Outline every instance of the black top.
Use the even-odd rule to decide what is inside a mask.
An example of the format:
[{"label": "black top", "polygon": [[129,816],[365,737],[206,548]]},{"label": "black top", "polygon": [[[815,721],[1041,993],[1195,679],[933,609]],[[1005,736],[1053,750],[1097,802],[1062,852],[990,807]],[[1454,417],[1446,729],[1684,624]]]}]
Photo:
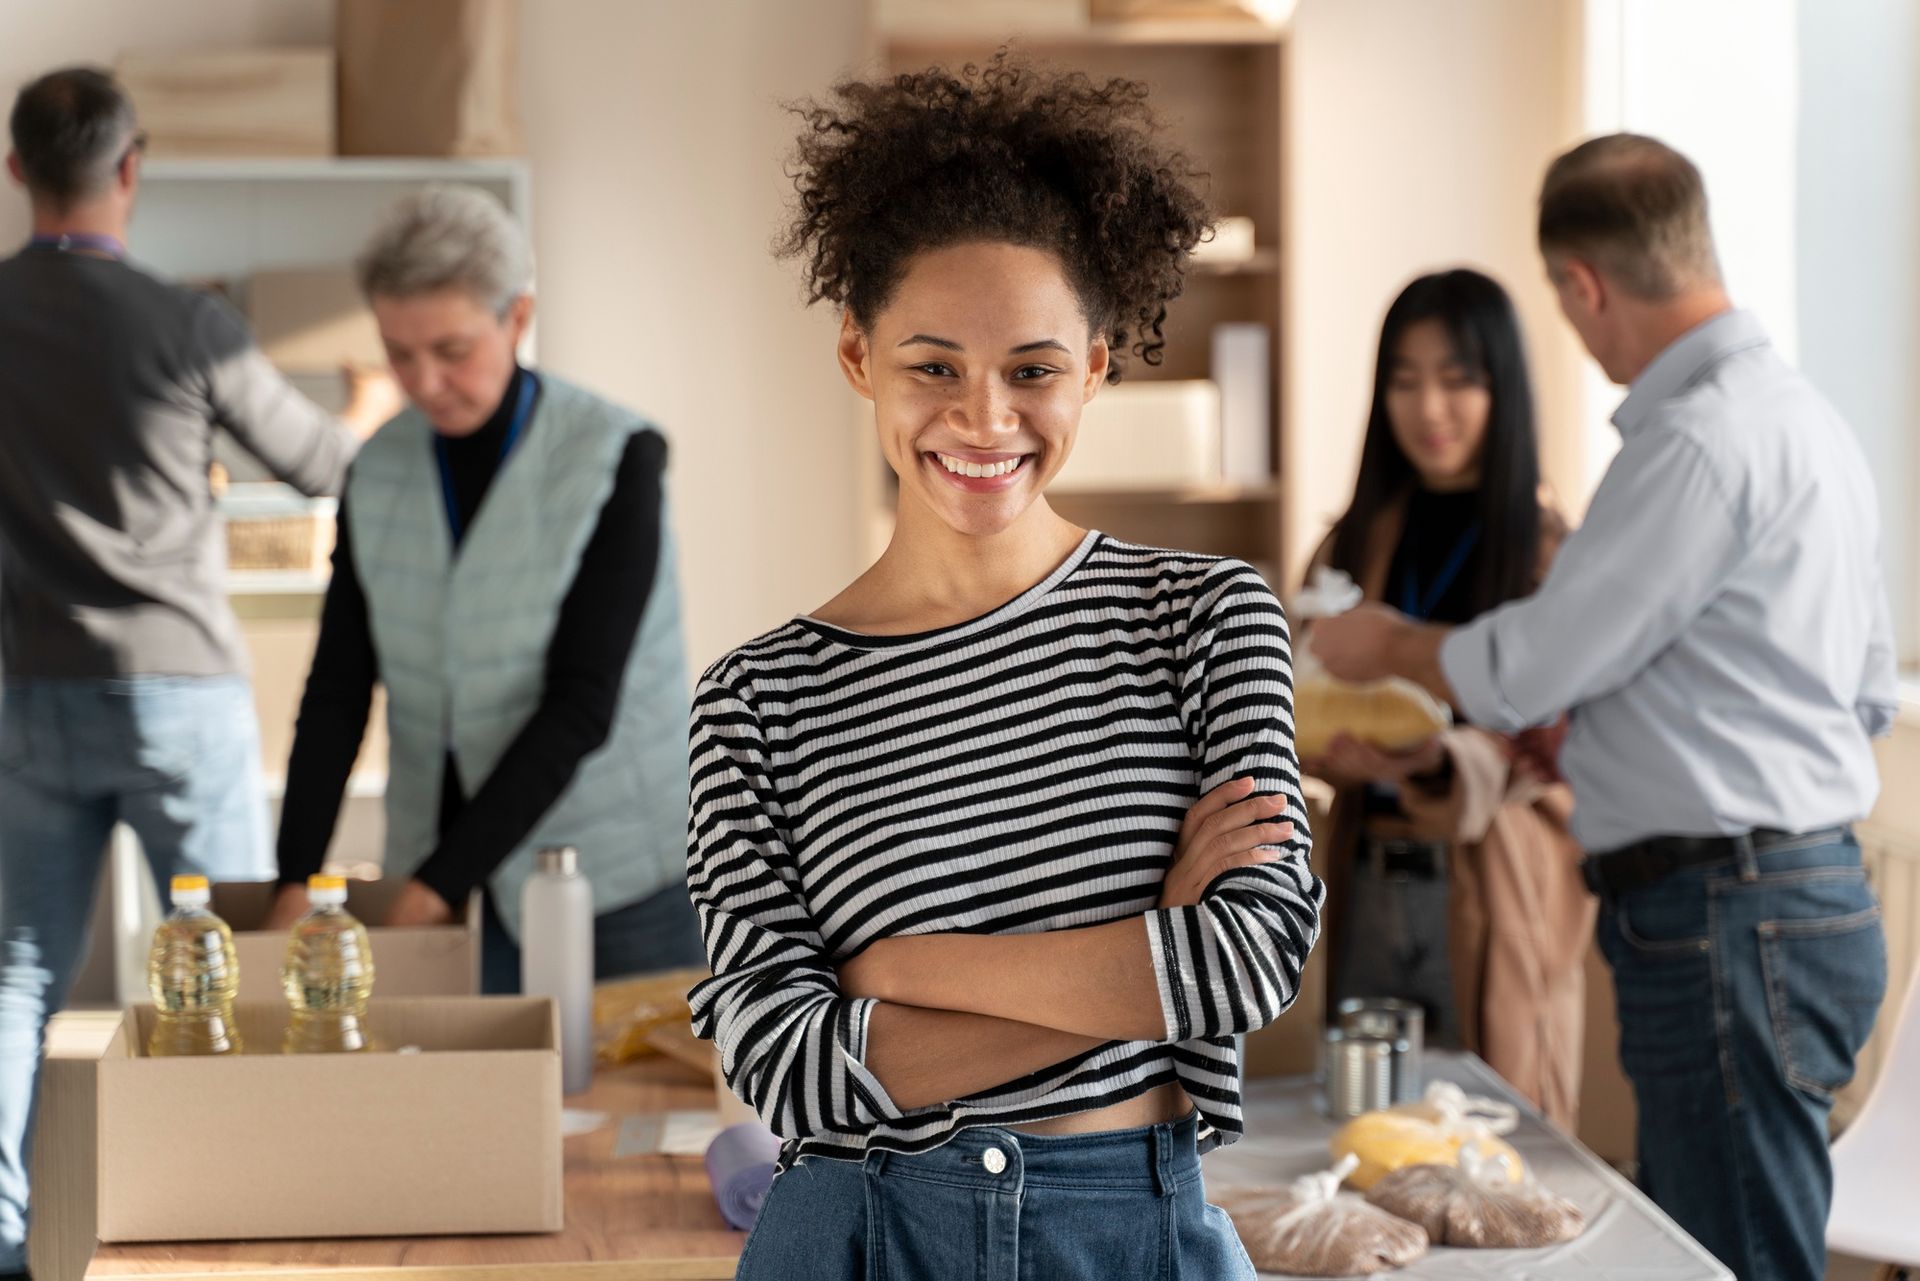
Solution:
[{"label": "black top", "polygon": [[[548,653],[542,699],[492,772],[474,791],[463,785],[449,754],[442,789],[439,845],[413,875],[457,909],[525,837],[570,784],[582,758],[606,743],[625,670],[654,581],[659,556],[662,482],[667,447],[658,432],[646,431],[633,435],[618,465],[615,482],[559,613]],[[278,840],[280,880],[295,884],[321,867],[364,730],[379,673],[365,594],[356,575],[344,499],[316,652],[299,713]],[[462,527],[471,530],[501,461],[500,454],[525,371],[518,371],[491,419],[470,437],[445,440],[448,470]]]},{"label": "black top", "polygon": [[[1480,569],[1482,550],[1477,531],[1479,497],[1476,491],[1439,492],[1417,487],[1408,500],[1404,527],[1384,584],[1385,604],[1428,621],[1458,626],[1469,622],[1477,615],[1472,602],[1473,586]],[[1397,788],[1374,784],[1366,789],[1365,812],[1369,817],[1405,818]],[[1450,758],[1436,775],[1412,780],[1417,785],[1443,785],[1452,772]]]},{"label": "black top", "polygon": [[1458,554],[1463,542],[1477,526],[1479,494],[1475,491],[1441,493],[1419,487],[1409,498],[1404,528],[1390,565],[1384,588],[1385,604],[1428,621],[1453,625],[1465,625],[1476,616],[1472,598],[1483,550],[1477,536],[1462,558]]}]

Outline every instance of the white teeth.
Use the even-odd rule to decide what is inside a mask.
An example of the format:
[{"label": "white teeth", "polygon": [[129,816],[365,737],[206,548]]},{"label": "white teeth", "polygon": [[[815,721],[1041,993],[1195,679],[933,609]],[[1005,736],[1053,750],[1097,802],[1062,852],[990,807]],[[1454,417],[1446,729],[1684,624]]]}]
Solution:
[{"label": "white teeth", "polygon": [[991,478],[1009,474],[1017,470],[1024,461],[1023,457],[991,463],[979,463],[954,458],[936,452],[935,456],[944,468],[952,473],[973,478]]}]

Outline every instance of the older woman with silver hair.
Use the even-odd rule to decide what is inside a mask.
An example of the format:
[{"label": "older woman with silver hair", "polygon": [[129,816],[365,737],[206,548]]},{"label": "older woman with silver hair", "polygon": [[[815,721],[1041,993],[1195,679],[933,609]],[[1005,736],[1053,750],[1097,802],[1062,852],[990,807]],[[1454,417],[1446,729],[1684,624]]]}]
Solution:
[{"label": "older woman with silver hair", "polygon": [[630,412],[516,361],[534,310],[531,257],[523,234],[499,204],[472,188],[433,187],[400,202],[371,241],[357,267],[393,370],[411,403],[364,446],[348,477],[316,654],[299,714],[278,843],[281,883],[274,921],[289,922],[305,909],[304,878],[321,867],[378,682],[385,683],[390,744],[385,868],[409,879],[384,924],[419,925],[452,920],[473,889],[486,889],[483,989],[519,990],[520,891],[542,846],[574,846],[594,894],[596,974],[604,977],[701,962],[703,953],[684,883],[687,689],[674,561],[662,490],[666,445],[658,431]]}]

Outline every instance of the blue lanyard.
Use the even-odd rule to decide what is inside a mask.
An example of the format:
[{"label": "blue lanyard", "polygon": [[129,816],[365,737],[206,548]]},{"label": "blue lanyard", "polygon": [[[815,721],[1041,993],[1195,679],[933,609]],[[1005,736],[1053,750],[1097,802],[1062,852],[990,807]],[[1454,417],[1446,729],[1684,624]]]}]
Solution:
[{"label": "blue lanyard", "polygon": [[[436,434],[434,440],[436,457],[440,474],[445,509],[453,545],[457,549],[462,545],[465,531],[459,510],[452,479],[445,438]],[[537,380],[531,371],[523,371],[520,392],[501,447],[499,462],[503,465],[517,444],[527,424],[537,388]]]},{"label": "blue lanyard", "polygon": [[30,238],[29,247],[35,249],[49,249],[61,252],[86,251],[102,254],[115,259],[123,258],[127,252],[124,243],[115,237],[88,233],[55,234],[34,235]]},{"label": "blue lanyard", "polygon": [[1414,567],[1409,563],[1402,573],[1400,587],[1400,608],[1402,613],[1419,620],[1428,619],[1444,594],[1461,572],[1480,535],[1480,527],[1477,520],[1465,531],[1424,595],[1419,590]]}]

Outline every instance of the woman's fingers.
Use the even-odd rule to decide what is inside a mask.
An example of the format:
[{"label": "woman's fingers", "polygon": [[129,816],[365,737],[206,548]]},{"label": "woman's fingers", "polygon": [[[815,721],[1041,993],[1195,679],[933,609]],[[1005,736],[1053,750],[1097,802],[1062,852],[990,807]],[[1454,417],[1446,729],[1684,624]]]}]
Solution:
[{"label": "woman's fingers", "polygon": [[1265,845],[1277,845],[1291,838],[1295,827],[1289,822],[1255,824],[1221,834],[1201,848],[1204,852],[1203,857],[1215,857],[1225,854],[1232,854]]},{"label": "woman's fingers", "polygon": [[1195,847],[1209,843],[1223,833],[1246,827],[1286,812],[1290,805],[1287,797],[1275,795],[1251,798],[1223,809],[1205,821],[1190,835],[1189,844]]},{"label": "woman's fingers", "polygon": [[1241,777],[1230,780],[1215,787],[1202,796],[1189,810],[1182,824],[1182,836],[1186,837],[1206,821],[1252,793],[1255,781],[1250,777]]}]

